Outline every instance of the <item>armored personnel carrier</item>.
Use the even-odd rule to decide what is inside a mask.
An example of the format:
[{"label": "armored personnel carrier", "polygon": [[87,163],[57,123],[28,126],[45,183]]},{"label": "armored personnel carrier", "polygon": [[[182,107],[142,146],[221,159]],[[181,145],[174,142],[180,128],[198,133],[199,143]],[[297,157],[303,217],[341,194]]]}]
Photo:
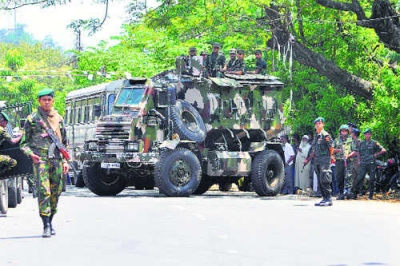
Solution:
[{"label": "armored personnel carrier", "polygon": [[169,196],[186,196],[205,193],[214,183],[225,184],[237,183],[241,190],[245,190],[251,182],[253,189],[260,196],[275,195],[280,191],[284,178],[283,150],[276,136],[282,129],[281,90],[284,84],[276,77],[265,75],[226,75],[220,78],[202,77],[201,58],[192,58],[190,64],[178,57],[176,69],[163,72],[149,79],[141,78],[124,80],[113,106],[111,115],[101,116],[97,124],[95,139],[86,141],[84,151],[81,156],[84,164],[83,175],[86,186],[97,195],[116,195],[129,185],[153,187],[157,185],[159,192]]}]

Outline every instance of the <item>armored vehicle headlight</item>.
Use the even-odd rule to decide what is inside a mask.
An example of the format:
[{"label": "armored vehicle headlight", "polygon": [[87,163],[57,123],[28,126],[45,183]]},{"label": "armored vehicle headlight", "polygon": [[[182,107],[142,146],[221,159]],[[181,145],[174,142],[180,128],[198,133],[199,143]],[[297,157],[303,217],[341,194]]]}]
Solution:
[{"label": "armored vehicle headlight", "polygon": [[137,152],[139,147],[138,142],[134,141],[131,142],[131,141],[127,142],[125,144],[125,151],[128,152]]},{"label": "armored vehicle headlight", "polygon": [[93,142],[88,142],[87,145],[87,147],[89,151],[97,151],[98,147],[98,146],[97,142],[95,142],[91,141]]}]

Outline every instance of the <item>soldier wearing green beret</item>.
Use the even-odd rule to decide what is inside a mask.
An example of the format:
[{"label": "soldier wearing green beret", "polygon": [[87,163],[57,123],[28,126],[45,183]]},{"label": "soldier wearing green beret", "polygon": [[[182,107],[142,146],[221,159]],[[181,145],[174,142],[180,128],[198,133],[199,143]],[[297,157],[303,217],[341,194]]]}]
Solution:
[{"label": "soldier wearing green beret", "polygon": [[369,194],[368,198],[373,200],[373,196],[375,187],[375,176],[376,162],[376,158],[386,152],[386,149],[381,146],[377,141],[371,139],[372,131],[368,128],[363,132],[365,140],[361,141],[357,151],[358,151],[358,163],[360,166],[360,170],[354,185],[352,193],[353,195],[353,199],[357,199],[357,195],[360,191],[364,182],[365,176],[368,171],[370,179],[369,180]]},{"label": "soldier wearing green beret", "polygon": [[323,198],[321,202],[315,204],[315,206],[332,206],[332,202],[331,195],[332,191],[331,187],[332,183],[332,172],[330,168],[331,157],[333,154],[333,141],[329,133],[324,130],[325,120],[322,116],[314,120],[314,124],[316,132],[316,136],[315,136],[311,146],[311,153],[309,157],[304,161],[304,165],[307,165],[312,158],[314,162],[315,171],[317,175],[318,185],[320,188]]},{"label": "soldier wearing green beret", "polygon": [[[10,120],[7,114],[3,112],[0,112],[0,145],[5,141],[7,141],[11,143],[18,143],[21,138],[21,136],[14,138],[7,132],[6,128],[9,121]],[[7,171],[9,170],[17,165],[17,161],[9,156],[7,155],[1,155],[0,153],[0,174],[2,174]]]},{"label": "soldier wearing green beret", "polygon": [[48,154],[53,142],[46,129],[51,128],[56,136],[63,145],[67,147],[68,143],[66,132],[62,116],[53,108],[54,100],[54,91],[51,89],[43,89],[38,94],[38,100],[39,106],[37,110],[28,116],[24,126],[25,132],[25,136],[22,142],[21,148],[26,155],[30,156],[33,162],[34,172],[37,176],[35,178],[37,181],[37,191],[39,207],[39,213],[43,223],[43,237],[49,237],[56,234],[52,224],[53,217],[57,213],[57,209],[59,197],[62,191],[63,174],[67,173],[69,168],[67,160],[63,158],[58,149],[54,150],[54,154]]}]

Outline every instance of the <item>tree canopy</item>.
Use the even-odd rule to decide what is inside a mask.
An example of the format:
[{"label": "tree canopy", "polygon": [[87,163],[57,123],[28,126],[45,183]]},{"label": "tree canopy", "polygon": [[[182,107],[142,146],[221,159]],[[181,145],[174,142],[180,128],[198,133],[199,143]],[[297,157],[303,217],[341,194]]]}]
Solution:
[{"label": "tree canopy", "polygon": [[[101,69],[108,73],[114,73],[110,78],[99,76],[95,80],[89,80],[85,77],[77,77],[56,86],[67,86],[67,91],[112,79],[124,77],[127,71],[134,76],[148,77],[174,67],[176,56],[187,53],[189,47],[194,46],[200,51],[210,51],[212,43],[216,41],[221,43],[225,52],[232,48],[240,48],[246,51],[245,61],[250,68],[254,66],[255,58],[253,54],[254,50],[261,49],[268,65],[268,72],[283,79],[286,85],[284,92],[287,100],[284,107],[287,118],[286,125],[294,132],[302,134],[312,130],[312,122],[316,116],[324,116],[329,130],[332,134],[337,134],[340,125],[349,121],[358,124],[362,130],[370,126],[374,131],[375,137],[386,143],[400,136],[400,114],[399,110],[400,94],[398,67],[400,43],[399,4],[394,0],[353,0],[343,1],[321,0],[312,1],[304,0],[257,0],[238,1],[216,0],[184,0],[180,1],[162,0],[157,8],[149,9],[135,1],[126,1],[131,18],[125,26],[123,35],[112,37],[120,41],[118,45],[109,48],[105,41],[94,47],[87,47],[82,51],[75,51],[76,63],[62,66],[72,71],[97,71]],[[24,69],[31,60],[24,52],[19,60],[17,53],[9,55],[15,59],[0,58],[0,62],[20,62],[15,66]],[[70,1],[37,1],[41,5],[64,4]],[[0,9],[11,8],[10,1],[0,1]],[[35,1],[13,1],[21,5],[35,2]],[[112,2],[102,0],[107,8],[112,8]],[[6,67],[12,72],[11,64]],[[18,83],[14,90],[18,93]],[[8,83],[11,88],[15,85]]]}]

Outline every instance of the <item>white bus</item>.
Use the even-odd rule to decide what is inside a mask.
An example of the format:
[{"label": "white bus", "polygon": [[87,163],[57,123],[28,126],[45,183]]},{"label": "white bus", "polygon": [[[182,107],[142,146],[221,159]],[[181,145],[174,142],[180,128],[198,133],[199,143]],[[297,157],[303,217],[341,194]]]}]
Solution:
[{"label": "white bus", "polygon": [[80,187],[84,185],[81,176],[82,163],[80,159],[80,155],[83,150],[85,141],[91,139],[95,139],[95,134],[97,121],[100,116],[107,115],[111,113],[112,106],[117,94],[122,86],[124,80],[119,80],[111,82],[100,84],[93,86],[84,88],[69,92],[66,96],[65,103],[65,116],[64,120],[69,141],[69,151],[71,158],[74,167],[70,173],[75,179],[75,184]]}]

